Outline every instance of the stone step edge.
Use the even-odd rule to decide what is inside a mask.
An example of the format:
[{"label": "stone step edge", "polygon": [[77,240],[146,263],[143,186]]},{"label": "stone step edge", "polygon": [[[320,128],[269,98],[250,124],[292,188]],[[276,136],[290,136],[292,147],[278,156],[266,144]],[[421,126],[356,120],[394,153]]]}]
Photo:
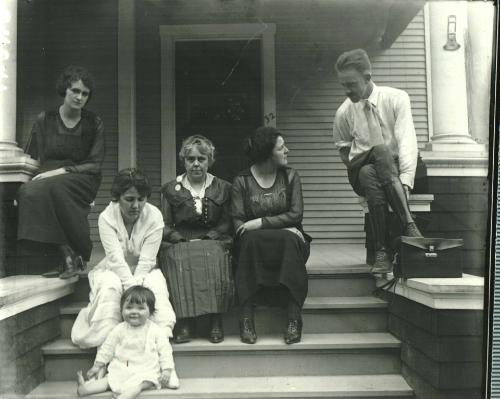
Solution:
[{"label": "stone step edge", "polygon": [[[141,393],[140,397],[165,397],[170,396],[185,399],[201,399],[222,398],[233,399],[256,398],[330,398],[341,397],[366,398],[413,397],[414,392],[401,375],[395,374],[375,375],[316,376],[257,377],[187,378],[181,380],[181,387],[177,390],[154,390]],[[55,382],[44,382],[27,395],[27,399],[60,398],[75,399],[79,397],[75,394],[71,395],[76,389],[76,382],[68,381]],[[109,397],[110,393],[108,392],[91,397]]]},{"label": "stone step edge", "polygon": [[[352,277],[363,278],[374,278],[370,273],[370,267],[365,264],[352,264],[354,265],[336,266],[306,265],[306,269],[309,277],[314,278],[321,276],[323,278],[332,278],[347,277],[354,278]],[[90,268],[82,271],[78,271],[77,274],[83,279],[87,279]]]},{"label": "stone step edge", "polygon": [[[386,309],[388,305],[387,301],[371,296],[360,296],[358,297],[312,297],[306,298],[303,309],[304,311],[313,310],[357,310],[359,311],[369,309]],[[60,315],[76,315],[83,307],[87,306],[87,302],[80,301],[70,303],[61,307],[60,310]],[[259,309],[266,309],[266,307],[259,307]]]},{"label": "stone step edge", "polygon": [[[178,354],[185,353],[212,352],[216,353],[225,352],[254,352],[277,351],[334,351],[357,350],[390,349],[400,349],[402,343],[390,333],[311,333],[302,335],[302,341],[292,345],[286,345],[281,334],[269,334],[259,335],[257,343],[252,345],[242,343],[237,335],[228,335],[222,343],[214,344],[203,338],[197,338],[188,343],[180,344],[172,344],[174,352]],[[74,345],[70,339],[59,339],[42,347],[42,353],[47,356],[68,355],[86,355],[95,353],[95,348],[87,349],[81,349]]]}]

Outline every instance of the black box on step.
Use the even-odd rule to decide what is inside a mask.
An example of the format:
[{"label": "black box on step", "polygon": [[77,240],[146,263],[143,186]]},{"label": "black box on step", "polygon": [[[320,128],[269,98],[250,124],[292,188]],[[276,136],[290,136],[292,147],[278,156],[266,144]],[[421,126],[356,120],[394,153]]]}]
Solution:
[{"label": "black box on step", "polygon": [[435,238],[413,237],[401,236],[397,241],[396,247],[398,253],[394,269],[394,273],[395,277],[406,278],[458,278],[462,277],[462,253],[463,239],[457,239]]}]

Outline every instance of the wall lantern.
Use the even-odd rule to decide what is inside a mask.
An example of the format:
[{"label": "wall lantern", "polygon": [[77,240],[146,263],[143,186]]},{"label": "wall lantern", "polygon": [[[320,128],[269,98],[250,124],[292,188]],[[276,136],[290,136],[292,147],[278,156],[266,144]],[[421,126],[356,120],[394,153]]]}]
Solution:
[{"label": "wall lantern", "polygon": [[448,51],[454,51],[459,49],[461,45],[457,43],[456,36],[456,15],[449,15],[448,17],[447,32],[447,41],[443,48]]}]

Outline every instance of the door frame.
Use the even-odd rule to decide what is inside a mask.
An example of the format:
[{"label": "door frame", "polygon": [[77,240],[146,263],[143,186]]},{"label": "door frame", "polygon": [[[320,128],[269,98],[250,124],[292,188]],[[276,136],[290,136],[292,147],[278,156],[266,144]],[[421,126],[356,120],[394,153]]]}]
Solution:
[{"label": "door frame", "polygon": [[276,126],[275,61],[275,38],[276,26],[272,23],[248,23],[246,24],[211,24],[189,25],[159,25],[161,48],[161,181],[162,185],[176,177],[176,122],[175,117],[176,113],[175,94],[175,42],[182,41],[247,40],[261,39],[261,90],[262,112],[263,118],[268,126]]}]

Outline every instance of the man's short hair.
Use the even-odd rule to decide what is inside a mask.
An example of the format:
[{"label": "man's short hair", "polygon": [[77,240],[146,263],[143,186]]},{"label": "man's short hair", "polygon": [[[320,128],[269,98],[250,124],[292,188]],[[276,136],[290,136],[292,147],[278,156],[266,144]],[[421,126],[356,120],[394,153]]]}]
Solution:
[{"label": "man's short hair", "polygon": [[335,65],[335,69],[337,72],[342,71],[349,69],[354,69],[362,74],[371,74],[371,64],[368,56],[365,50],[361,49],[355,49],[343,53],[339,56]]}]

